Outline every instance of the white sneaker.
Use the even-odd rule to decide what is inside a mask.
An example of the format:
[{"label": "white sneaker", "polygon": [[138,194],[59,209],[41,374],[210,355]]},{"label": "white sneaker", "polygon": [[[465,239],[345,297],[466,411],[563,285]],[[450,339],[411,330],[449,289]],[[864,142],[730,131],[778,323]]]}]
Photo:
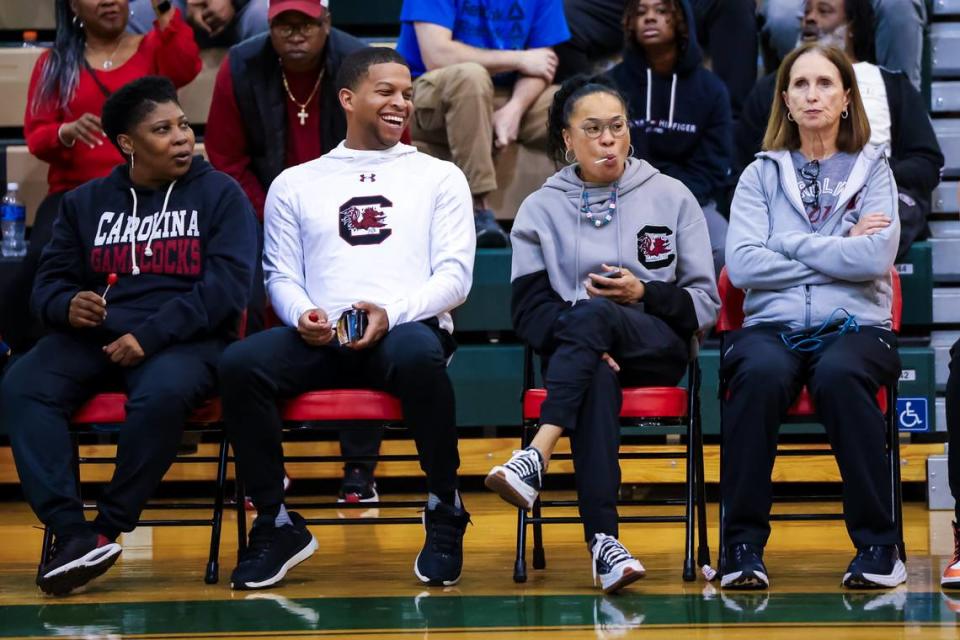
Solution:
[{"label": "white sneaker", "polygon": [[531,446],[521,450],[514,451],[512,457],[504,464],[493,467],[485,479],[485,486],[496,493],[507,502],[521,509],[531,509],[537,497],[542,486],[542,476],[545,470],[540,452]]},{"label": "white sneaker", "polygon": [[644,568],[615,537],[606,534],[596,533],[591,551],[593,564],[594,583],[599,582],[604,593],[613,593],[642,578],[645,574]]}]

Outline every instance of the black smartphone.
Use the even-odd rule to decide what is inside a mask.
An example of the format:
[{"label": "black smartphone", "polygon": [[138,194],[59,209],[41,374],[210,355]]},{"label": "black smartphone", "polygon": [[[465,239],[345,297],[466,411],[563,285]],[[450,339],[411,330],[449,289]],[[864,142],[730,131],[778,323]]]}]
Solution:
[{"label": "black smartphone", "polygon": [[[619,270],[612,270],[597,275],[601,276],[600,277],[613,279],[617,279],[622,277],[622,272]],[[594,286],[598,288],[604,288],[604,286],[601,282],[594,281]]]}]

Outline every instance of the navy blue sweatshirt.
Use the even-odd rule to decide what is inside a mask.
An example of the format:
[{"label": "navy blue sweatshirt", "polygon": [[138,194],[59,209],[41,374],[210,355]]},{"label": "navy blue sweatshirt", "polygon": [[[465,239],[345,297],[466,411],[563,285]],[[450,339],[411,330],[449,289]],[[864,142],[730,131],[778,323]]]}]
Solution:
[{"label": "navy blue sweatshirt", "polygon": [[[200,157],[195,157],[187,174],[166,187],[156,190],[133,187],[126,165],[116,167],[107,177],[93,180],[65,194],[51,240],[42,255],[32,297],[33,308],[45,325],[105,343],[131,332],[148,357],[171,344],[218,337],[227,340],[236,336],[241,316],[249,300],[257,254],[256,217],[242,189],[232,178],[216,170]],[[80,291],[89,290],[103,294],[109,273],[118,273],[119,280],[107,294],[107,317],[102,325],[94,329],[75,329],[68,324],[69,301]]]},{"label": "navy blue sweatshirt", "polygon": [[720,78],[702,66],[702,54],[695,36],[695,19],[688,0],[682,0],[688,35],[680,44],[677,61],[672,74],[662,76],[652,70],[641,47],[633,42],[627,44],[622,61],[610,71],[610,75],[628,101],[631,137],[635,157],[646,160],[662,173],[679,180],[692,192],[701,205],[716,197],[716,192],[725,187],[733,161],[733,123],[728,92]]}]

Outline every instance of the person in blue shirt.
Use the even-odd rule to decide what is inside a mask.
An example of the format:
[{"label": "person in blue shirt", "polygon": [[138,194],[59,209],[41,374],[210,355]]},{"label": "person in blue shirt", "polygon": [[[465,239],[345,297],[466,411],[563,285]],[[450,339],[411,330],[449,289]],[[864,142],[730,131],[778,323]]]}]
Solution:
[{"label": "person in blue shirt", "polygon": [[498,189],[492,153],[495,148],[503,148],[516,141],[546,148],[548,109],[557,87],[551,87],[558,61],[552,47],[569,40],[570,34],[564,14],[562,0],[405,0],[401,12],[401,31],[397,49],[408,61],[413,75],[416,114],[412,122],[412,137],[422,149],[448,156],[465,172],[473,195],[478,247],[507,246],[507,237],[488,208],[486,195]]}]

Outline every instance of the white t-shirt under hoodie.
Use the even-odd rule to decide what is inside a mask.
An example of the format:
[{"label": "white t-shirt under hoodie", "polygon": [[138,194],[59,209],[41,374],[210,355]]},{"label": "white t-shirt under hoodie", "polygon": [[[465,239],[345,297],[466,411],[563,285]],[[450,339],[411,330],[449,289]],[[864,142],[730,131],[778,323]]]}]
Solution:
[{"label": "white t-shirt under hoodie", "polygon": [[342,144],[321,158],[284,170],[270,186],[265,206],[263,266],[268,295],[278,316],[288,325],[296,327],[302,314],[315,307],[324,310],[332,323],[357,301],[371,302],[385,308],[391,330],[395,325],[437,317],[442,328],[452,332],[451,310],[464,302],[471,287],[476,240],[471,194],[464,174],[453,164],[419,152],[413,147],[400,143],[384,151],[355,151]]},{"label": "white t-shirt under hoodie", "polygon": [[870,144],[878,147],[889,153],[891,141],[891,117],[885,84],[879,66],[866,62],[858,62],[853,65],[860,93],[871,129]]}]

